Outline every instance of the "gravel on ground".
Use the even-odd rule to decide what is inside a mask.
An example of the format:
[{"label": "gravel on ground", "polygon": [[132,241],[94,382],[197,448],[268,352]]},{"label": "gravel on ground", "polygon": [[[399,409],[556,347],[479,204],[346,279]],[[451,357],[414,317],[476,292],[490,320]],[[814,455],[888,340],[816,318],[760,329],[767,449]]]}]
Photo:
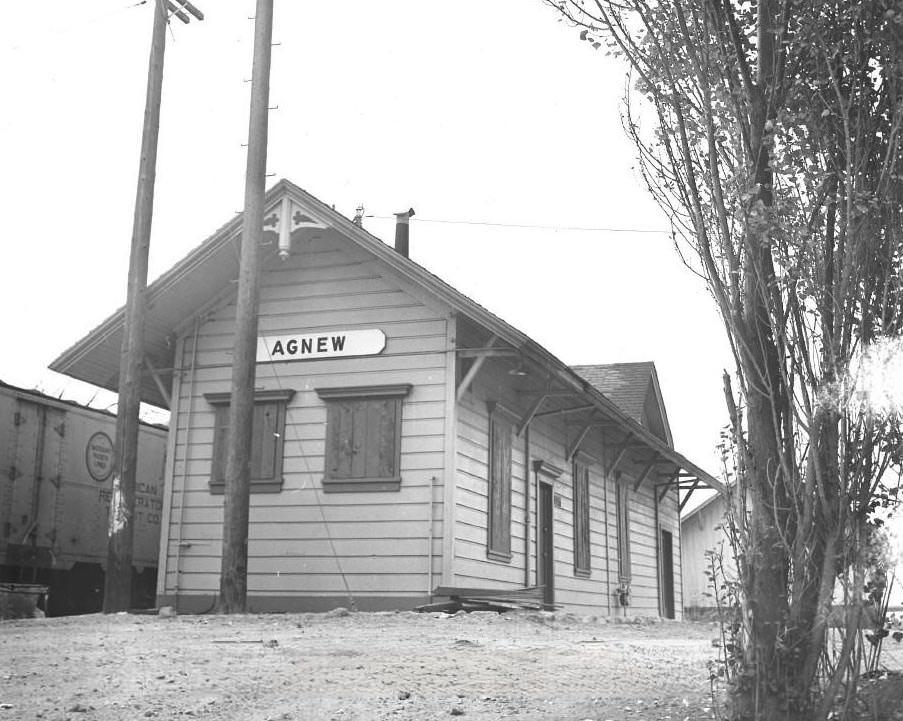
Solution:
[{"label": "gravel on ground", "polygon": [[510,719],[545,721],[699,721],[714,717],[707,663],[718,654],[711,641],[719,632],[712,623],[661,622],[649,619],[626,623],[560,613],[472,613],[468,614],[358,613],[338,609],[325,614],[164,616],[116,614],[0,622],[0,721],[116,721],[128,719],[188,719],[258,721],[335,721],[430,720],[458,716],[483,721]]}]

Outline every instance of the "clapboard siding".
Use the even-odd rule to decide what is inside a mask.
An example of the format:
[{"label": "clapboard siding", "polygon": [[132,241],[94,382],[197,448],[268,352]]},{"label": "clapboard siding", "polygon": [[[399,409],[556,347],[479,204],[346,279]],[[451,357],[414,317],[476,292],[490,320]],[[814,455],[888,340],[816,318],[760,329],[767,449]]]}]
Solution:
[{"label": "clapboard siding", "polygon": [[[401,335],[393,336],[382,356],[411,354],[418,355],[435,351],[440,358],[445,349],[445,330],[441,328],[441,334],[416,333],[409,335]],[[218,361],[219,356],[213,354],[213,350],[230,355],[233,349],[234,339],[227,331],[221,334],[206,336],[204,340],[204,347],[208,354],[208,360]],[[275,334],[295,332],[296,328],[285,328],[270,327],[258,329],[261,334]],[[303,332],[328,332],[336,329],[315,329],[305,328]],[[397,327],[399,331],[410,331],[404,325],[398,323]],[[216,362],[208,364],[215,367]],[[361,324],[362,328],[367,325]]]},{"label": "clapboard siding", "polygon": [[[426,574],[426,548],[421,549],[420,556],[382,555],[313,555],[300,548],[295,549],[293,553],[273,555],[263,552],[253,544],[249,544],[249,556],[258,560],[253,569],[249,568],[249,573],[260,577],[269,576],[298,577],[309,573],[324,576],[335,574],[358,575],[371,574],[376,577],[397,574],[401,562],[408,574]],[[187,575],[195,573],[219,575],[221,560],[219,551],[202,555],[198,553],[186,554],[182,561],[182,572]],[[419,590],[423,591],[422,578],[419,584]],[[284,588],[291,588],[291,583]]]},{"label": "clapboard siding", "polygon": [[524,495],[529,476],[524,465],[524,438],[512,435],[511,458],[511,511],[510,560],[506,562],[490,559],[487,554],[488,503],[489,417],[486,401],[497,401],[496,413],[507,414],[518,410],[518,400],[503,369],[489,359],[457,407],[456,446],[456,505],[454,582],[459,585],[506,587],[522,586],[524,581],[524,541],[526,529],[524,522]]},{"label": "clapboard siding", "polygon": [[[327,529],[320,514],[302,519],[298,518],[286,523],[251,522],[254,530],[252,543],[271,541],[284,541],[299,542],[324,540],[342,541],[364,539],[406,540],[415,539],[426,527],[427,519],[389,520],[374,520],[346,522],[331,520]],[[202,542],[215,541],[219,543],[221,539],[222,512],[216,520],[207,522],[193,522],[191,528],[191,540]]]},{"label": "clapboard siding", "polygon": [[[296,423],[294,417],[289,420],[292,433],[286,440],[291,442],[285,453],[286,458],[305,457],[311,452],[311,448],[317,450],[318,455],[322,453],[323,437],[326,422],[312,422],[305,424]],[[430,450],[434,451],[442,449],[442,438],[436,434],[444,427],[443,419],[415,420],[405,418],[402,422],[402,434],[407,438],[419,438],[418,451]],[[212,455],[214,438],[214,428],[199,428],[192,438],[191,454],[193,459],[209,461]],[[180,449],[185,447],[180,443]]]},{"label": "clapboard siding", "polygon": [[[314,333],[322,331],[379,328],[387,335],[385,351],[372,356],[258,364],[256,388],[296,390],[285,412],[283,486],[280,493],[252,493],[249,528],[249,593],[344,595],[346,582],[355,593],[424,595],[429,592],[430,573],[437,574],[441,568],[442,496],[447,407],[448,309],[385,268],[371,256],[329,230],[308,243],[284,263],[266,263],[261,276],[259,334]],[[219,583],[223,496],[209,492],[214,435],[214,411],[203,395],[230,390],[235,313],[234,297],[222,299],[199,326],[196,346],[194,328],[187,329],[180,341],[183,372],[178,387],[170,503],[167,571],[162,595],[216,589]],[[323,493],[326,406],[316,393],[317,388],[409,384],[412,390],[402,401],[400,462],[401,490],[392,492]]]},{"label": "clapboard siding", "polygon": [[[353,573],[345,571],[344,575],[347,586],[343,585],[338,593],[333,588],[337,577],[342,578],[337,569],[335,573],[280,573],[249,569],[247,576],[249,603],[253,609],[256,595],[277,594],[281,596],[311,596],[324,595],[344,599],[347,605],[349,592],[353,600],[355,595],[366,595],[377,594],[388,597],[425,596],[421,573],[394,573],[393,578],[395,583],[391,589],[384,589],[384,575],[367,572]],[[180,573],[181,582],[177,587],[180,594],[189,595],[195,593],[217,593],[219,588],[219,568],[213,572]],[[167,587],[174,590],[176,574],[167,574]]]},{"label": "clapboard siding", "polygon": [[[420,355],[391,355],[382,360],[376,358],[334,359],[331,366],[323,366],[331,361],[323,360],[295,361],[312,367],[301,377],[294,376],[289,363],[264,363],[257,377],[257,386],[273,388],[307,388],[326,387],[351,375],[363,380],[372,379],[366,384],[391,384],[405,382],[415,385],[436,384],[439,391],[445,374],[440,354]],[[197,385],[204,383],[218,387],[228,386],[231,380],[231,355],[224,351],[217,354],[222,357],[215,363],[197,366]],[[385,367],[388,357],[395,363],[390,370]],[[423,389],[427,396],[430,391]]]},{"label": "clapboard siding", "polygon": [[714,497],[692,512],[681,524],[680,548],[683,562],[683,580],[684,606],[688,608],[715,606],[710,580],[706,575],[710,570],[710,559],[707,553],[721,554],[724,568],[730,580],[736,580],[736,565],[734,554],[723,526],[725,522],[726,504],[722,497]]},{"label": "clapboard siding", "polygon": [[[437,584],[513,588],[536,583],[536,489],[530,463],[537,458],[563,470],[552,482],[556,602],[571,610],[595,614],[657,615],[660,611],[659,527],[674,535],[675,607],[681,609],[680,544],[676,493],[668,493],[656,510],[655,474],[635,492],[632,484],[642,469],[635,461],[622,464],[620,481],[602,473],[615,454],[598,428],[588,433],[581,447],[590,469],[589,519],[590,567],[588,575],[574,572],[574,471],[564,455],[581,429],[573,416],[534,417],[526,434],[512,437],[510,560],[500,561],[487,557],[489,400],[517,425],[533,398],[516,392],[511,359],[488,358],[460,401],[455,402],[454,343],[481,347],[486,338],[469,337],[446,306],[331,230],[299,244],[288,262],[267,261],[261,274],[260,335],[295,334],[378,328],[387,335],[384,352],[373,356],[264,363],[258,366],[255,386],[265,390],[294,389],[285,417],[282,491],[252,494],[249,527],[249,599],[308,598],[425,598]],[[230,390],[235,316],[234,297],[222,296],[195,328],[187,325],[176,346],[182,370],[174,389],[169,491],[164,516],[168,531],[161,555],[167,562],[159,587],[161,597],[208,596],[218,590],[222,540],[223,496],[210,493],[215,414],[204,394]],[[402,400],[399,492],[324,493],[327,408],[316,389],[410,383],[412,391]],[[621,483],[630,497],[631,553],[630,606],[622,610],[614,594],[618,583],[616,483]]]},{"label": "clapboard siding", "polygon": [[[616,479],[603,477],[603,465],[614,457],[600,431],[592,430],[581,445],[581,452],[590,469],[590,540],[591,564],[588,578],[574,571],[574,516],[573,469],[564,454],[580,430],[579,424],[568,424],[564,416],[535,417],[529,427],[529,458],[541,459],[564,471],[552,484],[556,504],[553,509],[553,556],[555,572],[555,601],[566,608],[592,614],[660,615],[659,527],[672,532],[675,546],[679,543],[676,496],[670,492],[661,503],[656,527],[654,479],[650,476],[637,491],[633,491],[634,481],[643,468],[629,461],[621,465],[621,481],[630,497],[631,563],[630,606],[621,608],[614,594],[618,584],[618,560]],[[454,578],[458,585],[509,587],[524,584],[524,539],[529,532],[529,583],[538,583],[536,565],[536,486],[530,479],[529,530],[524,523],[524,437],[514,438],[512,449],[511,561],[504,564],[487,558],[488,484],[488,413],[486,401],[493,400],[521,417],[532,399],[515,394],[505,363],[491,360],[487,360],[458,407],[456,447],[456,508]],[[681,607],[679,552],[675,552],[674,563],[675,606],[678,613]]]}]

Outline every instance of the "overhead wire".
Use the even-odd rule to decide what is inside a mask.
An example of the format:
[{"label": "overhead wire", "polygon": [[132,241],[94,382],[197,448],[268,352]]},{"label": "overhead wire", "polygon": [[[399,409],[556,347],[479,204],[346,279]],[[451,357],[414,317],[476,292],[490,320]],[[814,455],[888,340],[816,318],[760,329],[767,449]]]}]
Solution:
[{"label": "overhead wire", "polygon": [[[96,15],[87,17],[81,16],[77,21],[73,21],[57,29],[51,28],[45,30],[47,35],[59,37],[64,37],[74,32],[112,17],[113,16],[146,4],[150,1],[148,0],[137,0],[137,1]],[[7,48],[7,50],[15,52],[25,49],[29,49],[27,45],[18,44]]]},{"label": "overhead wire", "polygon": [[[589,232],[631,233],[660,234],[670,235],[670,231],[665,229],[620,228],[606,227],[563,226],[553,225],[491,222],[489,221],[441,219],[414,217],[411,221],[431,223],[496,227],[522,229],[534,229],[558,231]],[[394,215],[390,216],[367,214],[362,217],[377,219],[395,219]]]}]

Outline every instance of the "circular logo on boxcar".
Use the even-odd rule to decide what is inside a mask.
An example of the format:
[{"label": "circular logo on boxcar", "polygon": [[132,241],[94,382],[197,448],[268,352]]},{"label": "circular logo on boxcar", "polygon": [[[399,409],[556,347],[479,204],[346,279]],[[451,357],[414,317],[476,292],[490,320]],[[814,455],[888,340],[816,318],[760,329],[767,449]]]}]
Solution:
[{"label": "circular logo on boxcar", "polygon": [[105,432],[96,432],[89,438],[86,449],[86,462],[87,468],[92,478],[100,483],[107,480],[111,474],[113,466],[113,442]]}]

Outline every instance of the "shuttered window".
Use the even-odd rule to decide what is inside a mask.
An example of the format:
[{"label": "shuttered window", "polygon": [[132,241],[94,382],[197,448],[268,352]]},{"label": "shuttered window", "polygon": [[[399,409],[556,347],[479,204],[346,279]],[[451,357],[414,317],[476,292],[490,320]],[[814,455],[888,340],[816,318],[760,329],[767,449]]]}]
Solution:
[{"label": "shuttered window", "polygon": [[590,529],[589,524],[590,515],[589,490],[589,467],[576,461],[573,466],[573,491],[574,497],[573,502],[574,560],[575,575],[589,576],[591,571]]},{"label": "shuttered window", "polygon": [[616,479],[616,499],[618,522],[618,559],[619,581],[626,582],[630,581],[631,577],[630,546],[629,501],[629,487],[625,484]]},{"label": "shuttered window", "polygon": [[512,426],[509,421],[494,413],[490,415],[489,430],[489,474],[488,505],[488,556],[494,560],[511,561],[511,471],[512,449]]},{"label": "shuttered window", "polygon": [[[295,392],[288,388],[274,391],[259,391],[255,393],[252,422],[252,441],[250,467],[250,480],[251,492],[278,492],[282,486],[282,473],[285,419],[287,404]],[[225,485],[226,461],[229,425],[230,393],[207,393],[204,398],[213,406],[215,420],[210,483],[212,493],[223,493]]]},{"label": "shuttered window", "polygon": [[385,386],[317,389],[318,396],[326,402],[327,414],[326,420],[324,490],[328,492],[385,491],[399,490],[401,481],[400,461],[402,401],[412,388],[409,384]]}]

